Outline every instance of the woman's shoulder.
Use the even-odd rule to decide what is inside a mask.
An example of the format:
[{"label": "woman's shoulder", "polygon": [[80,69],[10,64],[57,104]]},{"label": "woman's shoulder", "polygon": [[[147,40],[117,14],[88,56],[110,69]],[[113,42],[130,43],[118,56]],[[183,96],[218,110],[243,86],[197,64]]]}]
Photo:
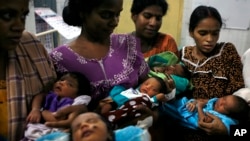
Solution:
[{"label": "woman's shoulder", "polygon": [[69,46],[65,44],[64,45],[60,45],[60,46],[54,48],[54,49],[49,53],[52,54],[60,52],[64,53],[67,52],[71,52]]},{"label": "woman's shoulder", "polygon": [[190,45],[188,46],[183,46],[180,50],[181,55],[189,54],[189,53],[193,52],[193,51],[195,48],[195,46]]},{"label": "woman's shoulder", "polygon": [[17,50],[15,51],[22,50],[26,52],[31,55],[37,56],[37,57],[41,55],[42,53],[42,55],[47,54],[47,51],[43,44],[38,39],[34,34],[27,31],[24,31],[22,34],[22,36],[20,40],[20,43]]},{"label": "woman's shoulder", "polygon": [[217,43],[217,48],[221,49],[222,51],[225,50],[236,50],[236,48],[234,44],[230,42],[221,42]]},{"label": "woman's shoulder", "polygon": [[234,44],[230,42],[219,42],[221,43],[217,43],[215,52],[217,55],[217,56],[226,57],[232,57],[239,56],[238,52]]},{"label": "woman's shoulder", "polygon": [[29,40],[33,40],[37,38],[36,37],[33,33],[27,31],[23,31],[21,39],[21,42]]}]

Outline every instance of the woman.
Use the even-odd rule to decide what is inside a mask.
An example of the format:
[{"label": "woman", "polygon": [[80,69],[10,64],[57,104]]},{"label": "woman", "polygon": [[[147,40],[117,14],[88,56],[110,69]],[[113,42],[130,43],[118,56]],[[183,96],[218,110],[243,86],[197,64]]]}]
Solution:
[{"label": "woman", "polygon": [[[83,0],[69,0],[68,6],[64,8],[63,17],[65,22],[70,25],[83,27],[81,33],[75,40],[68,44],[55,48],[50,55],[51,56],[58,73],[69,71],[77,71],[85,75],[90,80],[92,88],[92,100],[88,107],[89,111],[95,109],[99,102],[101,100],[108,96],[108,93],[113,86],[118,85],[122,85],[127,88],[136,86],[140,80],[144,80],[146,78],[149,69],[140,51],[140,45],[138,41],[133,35],[111,34],[118,23],[121,10],[122,12],[123,0],[93,0],[89,1]],[[50,123],[47,125],[57,126],[61,126],[56,123]]]},{"label": "woman", "polygon": [[[31,108],[31,100],[33,96],[39,94],[46,83],[55,78],[55,72],[52,64],[49,60],[49,57],[46,50],[40,42],[33,35],[29,33],[24,31],[25,25],[25,19],[29,11],[29,0],[0,0],[0,111],[1,115],[0,122],[1,127],[0,130],[0,136],[4,136],[5,139],[9,141],[16,141],[21,139],[22,137],[25,126],[25,120],[28,113]],[[40,107],[35,107],[36,109],[40,109]]]},{"label": "woman", "polygon": [[161,29],[163,15],[166,15],[168,8],[168,3],[164,0],[133,0],[132,6],[131,9],[131,17],[135,25],[135,30],[131,34],[136,36],[137,37],[141,40],[141,49],[143,53],[144,57],[149,57],[156,54],[166,51],[170,51],[174,53],[178,56],[179,56],[177,45],[175,41],[171,35],[159,32],[160,27]]},{"label": "woman", "polygon": [[[198,6],[193,12],[190,17],[189,30],[190,35],[195,41],[195,46],[186,46],[182,48],[181,55],[181,61],[186,71],[176,72],[180,75],[183,75],[183,72],[186,72],[185,76],[190,76],[190,80],[193,84],[194,88],[188,96],[197,99],[208,99],[218,97],[218,98],[226,95],[230,95],[239,89],[244,87],[244,83],[242,73],[242,65],[240,57],[235,47],[232,43],[218,42],[221,26],[222,28],[222,21],[221,17],[219,13],[215,8],[207,6]],[[226,129],[222,122],[212,114],[207,114],[214,120],[210,123],[206,123],[201,120],[198,123],[199,127],[202,131],[198,133],[194,131],[188,130],[184,130],[183,132],[178,128],[178,135],[183,134],[184,140],[218,140],[218,136],[208,136],[207,134],[212,135],[219,135],[219,136],[226,135]],[[163,106],[163,112],[168,109]],[[223,140],[227,137],[223,136]]]}]

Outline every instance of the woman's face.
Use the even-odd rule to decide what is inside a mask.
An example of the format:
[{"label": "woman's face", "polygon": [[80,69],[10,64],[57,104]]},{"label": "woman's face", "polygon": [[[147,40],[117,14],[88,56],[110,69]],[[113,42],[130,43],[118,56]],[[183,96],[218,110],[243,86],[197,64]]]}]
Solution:
[{"label": "woman's face", "polygon": [[73,141],[107,141],[110,136],[109,132],[108,131],[106,123],[102,120],[98,114],[90,112],[88,112],[80,115],[73,121],[71,127],[72,131],[72,135]]},{"label": "woman's face", "polygon": [[123,7],[123,0],[105,0],[100,6],[96,8],[89,14],[85,15],[84,20],[83,30],[87,36],[97,39],[104,39],[110,36],[111,32],[112,34],[114,30],[117,26],[119,21],[120,13],[122,11]]},{"label": "woman's face", "polygon": [[24,31],[25,25],[25,21],[26,17],[29,12],[29,0],[0,0],[0,48],[4,50],[10,50],[15,49],[18,44],[19,44],[22,33]]},{"label": "woman's face", "polygon": [[214,49],[217,42],[219,38],[220,32],[220,24],[215,18],[209,17],[210,18],[206,18],[200,21],[194,30],[190,32],[190,36],[194,39],[197,48],[200,53],[205,54],[209,53]]},{"label": "woman's face", "polygon": [[132,15],[132,19],[134,22],[136,30],[136,35],[143,38],[151,38],[155,37],[159,30],[161,26],[162,22],[163,12],[161,7],[156,5],[152,5],[147,7],[137,15]]}]

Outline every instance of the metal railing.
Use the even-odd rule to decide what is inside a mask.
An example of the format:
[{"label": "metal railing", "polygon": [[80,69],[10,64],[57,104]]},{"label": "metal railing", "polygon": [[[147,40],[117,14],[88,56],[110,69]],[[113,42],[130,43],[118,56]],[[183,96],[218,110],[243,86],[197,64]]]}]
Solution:
[{"label": "metal railing", "polygon": [[[45,47],[49,53],[50,52],[58,45],[59,42],[60,44],[60,38],[57,30],[53,29],[51,29],[49,30],[35,34],[36,36],[41,42]],[[56,33],[58,34],[55,34]]]}]

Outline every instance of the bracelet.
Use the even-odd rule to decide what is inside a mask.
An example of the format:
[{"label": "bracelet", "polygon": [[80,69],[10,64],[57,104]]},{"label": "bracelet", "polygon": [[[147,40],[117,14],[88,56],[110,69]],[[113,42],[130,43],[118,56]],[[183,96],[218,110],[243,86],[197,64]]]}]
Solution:
[{"label": "bracelet", "polygon": [[43,112],[44,110],[44,108],[40,108],[40,112]]}]

